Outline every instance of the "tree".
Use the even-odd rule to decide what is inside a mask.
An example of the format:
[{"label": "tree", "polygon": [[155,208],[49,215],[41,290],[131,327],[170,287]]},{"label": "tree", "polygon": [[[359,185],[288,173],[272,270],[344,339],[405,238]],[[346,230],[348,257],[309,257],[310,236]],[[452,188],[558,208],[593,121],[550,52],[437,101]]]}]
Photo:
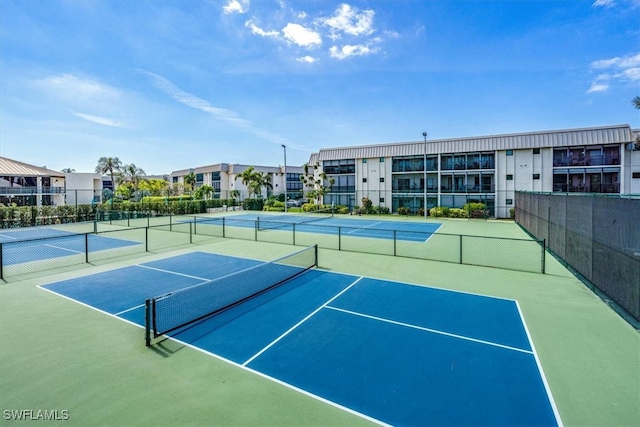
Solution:
[{"label": "tree", "polygon": [[202,199],[206,200],[210,198],[211,194],[214,192],[214,188],[210,185],[205,184],[200,187],[195,191],[195,195],[196,199]]},{"label": "tree", "polygon": [[137,167],[135,164],[131,163],[123,166],[119,175],[119,179],[121,183],[129,183],[132,185],[133,191],[138,191],[139,184],[142,179],[146,174],[142,169]]},{"label": "tree", "polygon": [[168,181],[161,179],[142,179],[139,184],[139,190],[144,191],[149,191],[151,196],[162,196],[164,191],[169,185]]},{"label": "tree", "polygon": [[640,96],[637,96],[632,99],[632,104],[636,109],[640,109]]},{"label": "tree", "polygon": [[76,172],[76,170],[72,168],[65,168],[60,171],[63,173],[72,173]]},{"label": "tree", "polygon": [[194,189],[196,180],[196,176],[192,170],[190,173],[183,178],[185,189],[188,188],[191,193]]},{"label": "tree", "polygon": [[330,191],[331,187],[335,182],[335,178],[328,178],[324,172],[319,173],[317,179],[315,172],[319,166],[314,164],[313,171],[310,172],[309,165],[305,164],[303,167],[305,173],[300,176],[300,179],[304,185],[308,190],[307,197],[314,199],[318,205],[320,205],[324,196]]},{"label": "tree", "polygon": [[116,188],[116,184],[114,176],[116,172],[120,172],[122,166],[122,162],[116,157],[102,157],[98,160],[98,164],[96,167],[95,172],[102,175],[108,173],[111,179],[112,185],[115,193]]}]

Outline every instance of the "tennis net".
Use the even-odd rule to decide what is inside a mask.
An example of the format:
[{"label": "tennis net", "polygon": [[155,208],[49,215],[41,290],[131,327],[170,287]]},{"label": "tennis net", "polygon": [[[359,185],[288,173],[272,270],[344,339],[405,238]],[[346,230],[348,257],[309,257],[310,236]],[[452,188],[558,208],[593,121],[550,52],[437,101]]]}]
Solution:
[{"label": "tennis net", "polygon": [[309,211],[304,213],[304,215],[299,215],[295,214],[289,215],[271,215],[257,218],[257,222],[258,230],[261,231],[270,229],[285,228],[291,227],[294,224],[300,224],[328,219],[334,217],[334,211],[333,206],[329,208]]},{"label": "tennis net", "polygon": [[284,257],[215,279],[152,298],[146,300],[145,331],[146,346],[151,346],[152,339],[176,330],[187,325],[224,311],[265,292],[301,274],[317,265],[317,244]]}]

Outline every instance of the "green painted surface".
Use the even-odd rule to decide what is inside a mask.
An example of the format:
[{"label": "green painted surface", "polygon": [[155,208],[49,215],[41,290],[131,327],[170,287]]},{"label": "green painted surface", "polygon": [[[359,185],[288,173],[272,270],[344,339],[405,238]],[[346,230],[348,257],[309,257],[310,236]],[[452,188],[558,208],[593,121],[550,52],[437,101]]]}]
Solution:
[{"label": "green painted surface", "polygon": [[[157,244],[160,252],[155,254],[138,253],[100,261],[100,265],[80,265],[24,277],[0,285],[0,425],[25,425],[4,419],[5,410],[67,410],[69,415],[68,425],[349,425],[368,424],[366,420],[207,354],[169,342],[150,350],[144,346],[143,331],[138,327],[40,289],[38,285],[195,250],[206,250],[219,253],[268,260],[293,252],[296,248],[289,245],[216,238],[202,240],[203,244],[189,245],[178,238],[178,249],[171,252],[169,244]],[[563,422],[567,426],[594,425],[638,426],[640,417],[640,334],[551,257],[547,256],[547,275],[415,259],[330,250],[320,250],[320,267],[338,272],[375,277],[514,299],[519,303]],[[440,231],[446,233],[528,238],[518,226],[509,222],[468,221],[447,220]],[[159,233],[169,240],[176,233]]]}]

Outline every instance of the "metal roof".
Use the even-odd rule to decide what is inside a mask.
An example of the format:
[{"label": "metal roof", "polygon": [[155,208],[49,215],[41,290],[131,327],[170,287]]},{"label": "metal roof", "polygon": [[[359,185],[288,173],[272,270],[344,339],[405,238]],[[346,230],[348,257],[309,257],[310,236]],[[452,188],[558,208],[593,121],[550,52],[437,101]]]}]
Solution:
[{"label": "metal roof", "polygon": [[32,177],[36,176],[49,177],[63,177],[66,175],[61,172],[50,170],[44,167],[38,167],[3,157],[0,157],[0,176],[17,176]]},{"label": "metal roof", "polygon": [[[629,125],[615,125],[611,126],[521,133],[450,139],[427,140],[426,149],[426,154],[493,151],[499,150],[573,146],[580,145],[619,144],[635,140],[634,134]],[[313,164],[317,161],[364,158],[414,156],[425,154],[425,141],[410,142],[332,148],[322,149],[317,153],[311,155],[309,163]]]}]

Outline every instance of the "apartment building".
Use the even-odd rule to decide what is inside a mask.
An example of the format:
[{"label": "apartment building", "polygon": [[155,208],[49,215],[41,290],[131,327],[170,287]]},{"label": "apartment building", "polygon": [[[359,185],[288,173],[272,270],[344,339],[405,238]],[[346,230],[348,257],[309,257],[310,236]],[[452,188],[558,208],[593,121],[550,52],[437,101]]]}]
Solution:
[{"label": "apartment building", "polygon": [[299,177],[303,174],[303,168],[299,166],[287,166],[285,171],[285,166],[257,166],[236,164],[221,163],[188,169],[179,170],[171,172],[171,183],[184,183],[184,177],[193,172],[195,176],[195,186],[209,185],[214,188],[214,197],[228,198],[231,191],[235,190],[239,191],[241,198],[246,198],[248,194],[247,188],[239,177],[248,167],[253,167],[255,171],[269,175],[272,188],[263,188],[262,197],[267,197],[273,194],[277,195],[285,192],[285,184],[288,199],[297,199],[303,197],[303,185]]},{"label": "apartment building", "polygon": [[385,144],[321,149],[310,156],[309,165],[315,166],[316,176],[323,172],[327,175],[326,185],[333,183],[323,202],[353,207],[360,205],[363,197],[369,198],[374,205],[386,207],[395,213],[401,206],[417,213],[426,206],[428,210],[435,206],[460,207],[469,202],[484,202],[492,215],[500,218],[509,216],[510,209],[514,207],[515,191],[567,192],[629,194],[640,194],[640,147],[636,140],[640,134],[640,130],[634,130],[628,125],[610,126],[448,139]]}]

